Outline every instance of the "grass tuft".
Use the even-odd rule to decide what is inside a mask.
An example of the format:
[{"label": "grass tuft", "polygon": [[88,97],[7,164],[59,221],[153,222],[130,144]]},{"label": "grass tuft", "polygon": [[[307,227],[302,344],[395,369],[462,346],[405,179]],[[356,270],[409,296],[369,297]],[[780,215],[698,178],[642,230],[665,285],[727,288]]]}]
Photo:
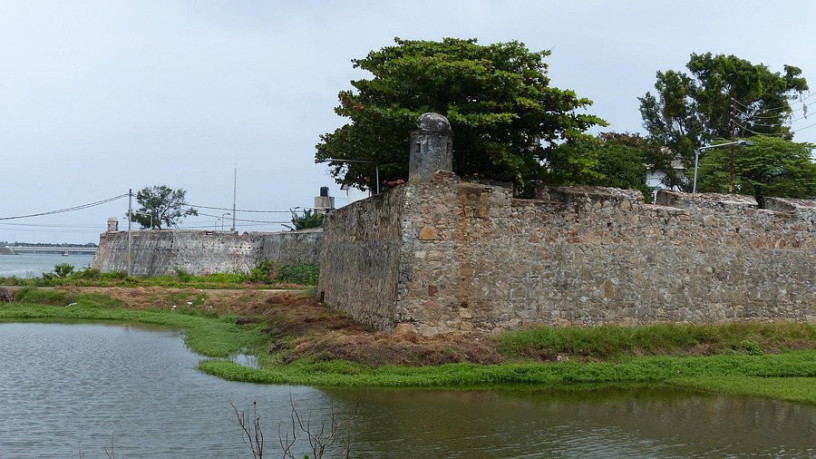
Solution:
[{"label": "grass tuft", "polygon": [[768,350],[775,352],[813,347],[816,342],[816,327],[807,324],[787,323],[761,324],[753,323],[736,323],[722,325],[661,324],[633,327],[603,326],[588,328],[568,327],[562,328],[544,327],[505,333],[497,337],[499,352],[510,358],[532,358],[542,360],[557,360],[564,357],[581,358],[589,360],[604,360],[635,356],[678,355],[712,355],[726,353],[738,353],[761,354]]}]

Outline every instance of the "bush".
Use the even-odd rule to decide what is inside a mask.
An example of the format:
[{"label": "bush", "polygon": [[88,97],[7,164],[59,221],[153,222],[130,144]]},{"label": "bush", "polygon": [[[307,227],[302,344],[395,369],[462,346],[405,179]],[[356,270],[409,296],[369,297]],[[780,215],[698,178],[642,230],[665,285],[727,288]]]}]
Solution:
[{"label": "bush", "polygon": [[61,278],[65,278],[69,276],[74,270],[74,266],[67,263],[62,263],[54,266],[54,272],[57,276]]},{"label": "bush", "polygon": [[48,290],[26,287],[17,291],[15,297],[15,301],[19,302],[40,304],[58,306],[64,306],[76,301],[76,298],[63,291],[55,290]]},{"label": "bush", "polygon": [[183,282],[181,283],[186,283],[193,279],[193,275],[182,268],[177,266],[174,269],[175,274],[179,281]]},{"label": "bush", "polygon": [[256,265],[256,267],[252,269],[249,275],[249,282],[258,283],[270,284],[277,276],[277,268],[274,262],[267,260],[263,260]]},{"label": "bush", "polygon": [[203,278],[204,281],[209,283],[224,284],[240,284],[246,282],[248,279],[248,275],[243,273],[237,272],[231,273],[214,273],[207,275]]},{"label": "bush", "polygon": [[122,271],[116,271],[114,272],[110,272],[101,274],[101,279],[104,280],[111,280],[109,281],[118,280],[123,280],[127,278],[128,276],[126,272]]},{"label": "bush", "polygon": [[57,276],[54,272],[50,273],[43,273],[41,277],[34,280],[34,285],[44,287],[62,285],[65,279]]},{"label": "bush", "polygon": [[764,351],[760,345],[760,344],[755,341],[749,339],[745,339],[740,342],[740,346],[741,346],[743,350],[747,351],[751,355],[763,355]]},{"label": "bush", "polygon": [[99,280],[102,275],[99,269],[92,268],[88,267],[78,272],[73,273],[72,277],[87,280]]},{"label": "bush", "polygon": [[290,283],[302,285],[317,285],[319,278],[319,264],[299,264],[297,265],[282,265],[279,269],[275,280],[282,283]]},{"label": "bush", "polygon": [[249,282],[269,284],[274,283],[288,283],[302,285],[317,285],[319,277],[319,264],[280,265],[268,260],[260,261],[251,271],[247,279]]}]

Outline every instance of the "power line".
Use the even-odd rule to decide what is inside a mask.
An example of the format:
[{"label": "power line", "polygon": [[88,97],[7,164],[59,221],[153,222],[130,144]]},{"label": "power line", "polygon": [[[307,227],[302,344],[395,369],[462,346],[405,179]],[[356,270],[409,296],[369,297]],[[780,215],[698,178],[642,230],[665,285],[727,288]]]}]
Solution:
[{"label": "power line", "polygon": [[95,229],[101,226],[98,224],[38,224],[20,223],[16,223],[0,222],[0,225],[7,226],[14,226],[28,228],[65,228],[88,229]]},{"label": "power line", "polygon": [[[761,108],[755,109],[759,112],[760,111],[774,111],[790,109],[790,105],[788,104],[789,105],[770,108]],[[731,100],[738,105],[739,105],[748,110],[753,110],[753,108],[748,105],[745,104],[732,97]]]},{"label": "power line", "polygon": [[791,110],[790,114],[783,116],[781,114],[762,116],[756,114],[761,112],[764,110],[757,110],[755,114],[751,114],[736,107],[737,112],[751,119],[764,119],[783,120],[786,118],[792,118],[795,113],[802,112],[802,116],[798,118],[790,120],[794,121],[808,117],[807,116],[807,108],[816,103],[816,100],[799,108]]},{"label": "power line", "polygon": [[754,122],[750,120],[744,120],[737,118],[736,120],[750,123],[752,126],[757,127],[778,128],[779,128],[786,126],[782,123],[778,124],[767,124]]},{"label": "power line", "polygon": [[[791,108],[790,103],[785,106],[781,106],[770,108],[758,108],[756,112],[769,111],[775,111],[786,110],[799,111]],[[735,103],[745,108],[745,109],[752,110],[753,108],[743,103],[732,97],[731,100]],[[808,98],[800,99],[800,102],[805,100]]]},{"label": "power line", "polygon": [[766,133],[758,132],[748,128],[747,127],[735,122],[735,125],[746,131],[756,135],[765,136],[776,136],[783,137],[787,135],[788,134],[778,133]]},{"label": "power line", "polygon": [[[761,116],[756,115],[756,113],[752,114],[735,107],[736,112],[741,114],[750,119],[769,119],[780,120],[784,118],[784,117],[778,114],[777,115]],[[758,109],[757,113],[761,112]]]},{"label": "power line", "polygon": [[[87,234],[89,231],[89,229],[67,228],[26,228],[25,231],[26,234],[31,233],[50,233],[61,234],[66,233]],[[99,231],[96,233],[100,233],[103,231]]]},{"label": "power line", "polygon": [[[279,222],[257,223],[246,223],[239,225],[241,228],[256,227],[268,227],[272,224],[291,224],[291,221],[283,221]],[[177,229],[186,230],[196,230],[200,229],[207,230],[212,230],[214,226],[212,223],[207,225],[182,225]],[[142,231],[151,231],[146,229]]]},{"label": "power line", "polygon": [[82,210],[111,202],[128,196],[127,193],[115,197],[102,200],[73,207],[26,215],[9,217],[0,217],[0,221],[11,220],[51,215]]},{"label": "power line", "polygon": [[236,219],[236,221],[241,222],[261,223],[266,224],[274,224],[291,223],[291,221],[268,221],[260,220],[240,219]]},{"label": "power line", "polygon": [[[266,223],[271,224],[290,223],[290,221],[272,221],[260,220],[246,219],[236,218],[235,221],[238,222]],[[212,218],[221,219],[221,216],[201,213],[199,213],[199,216],[203,216]]]},{"label": "power line", "polygon": [[783,118],[778,114],[773,114],[765,116],[759,114],[767,112],[777,111],[789,108],[790,112],[786,117],[792,117],[799,112],[802,112],[802,116],[791,121],[799,120],[807,117],[807,109],[816,102],[816,100],[805,105],[803,102],[816,95],[816,91],[806,97],[798,100],[802,105],[798,108],[794,108],[789,104],[787,107],[783,106],[771,108],[760,108],[756,109],[754,114],[749,114],[746,110],[754,110],[753,108],[746,105],[733,98],[732,101],[736,104],[744,108],[744,110],[739,109],[737,111],[746,116],[756,119],[778,119]]},{"label": "power line", "polygon": [[[288,210],[257,210],[235,209],[235,212],[256,213],[291,213],[292,209]],[[186,203],[183,205],[189,206],[195,208],[207,209],[212,210],[217,210],[232,211],[232,208],[214,207],[197,205],[193,204]],[[301,210],[312,210],[311,208],[297,207],[293,209]]]},{"label": "power line", "polygon": [[814,124],[811,124],[801,128],[799,128],[795,131],[791,131],[794,133],[796,133],[809,128],[816,126],[816,123],[812,123]]}]

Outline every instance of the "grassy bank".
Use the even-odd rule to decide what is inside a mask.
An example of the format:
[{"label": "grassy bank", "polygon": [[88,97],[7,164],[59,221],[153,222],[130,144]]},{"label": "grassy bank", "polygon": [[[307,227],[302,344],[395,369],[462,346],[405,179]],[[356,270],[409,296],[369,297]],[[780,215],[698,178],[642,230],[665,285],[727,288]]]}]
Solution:
[{"label": "grassy bank", "polygon": [[345,386],[414,387],[457,387],[462,388],[516,385],[543,387],[562,387],[566,385],[588,384],[660,383],[699,389],[773,398],[810,403],[816,402],[816,351],[810,350],[763,356],[723,355],[708,357],[655,357],[635,358],[624,361],[588,363],[567,362],[544,364],[537,363],[486,365],[454,364],[430,367],[407,367],[391,366],[373,369],[359,367],[342,362],[318,363],[307,363],[263,369],[246,368],[224,360],[205,360],[198,365],[202,371],[230,380],[264,383]]},{"label": "grassy bank", "polygon": [[498,348],[502,354],[544,360],[557,360],[561,357],[608,360],[623,357],[662,355],[709,355],[743,353],[761,355],[767,352],[774,353],[816,347],[816,329],[813,325],[794,323],[732,323],[717,325],[666,324],[633,327],[603,326],[588,328],[569,327],[563,328],[543,327],[505,333],[497,338]]},{"label": "grassy bank", "polygon": [[[0,307],[0,322],[81,322],[136,323],[161,326],[185,331],[185,342],[189,348],[206,357],[225,358],[240,352],[259,352],[266,340],[257,325],[240,327],[236,325],[235,317],[209,314],[188,307],[175,310],[133,310],[122,307],[121,303],[104,295],[94,294],[83,294],[74,296],[58,291],[33,290],[23,295],[29,299],[22,302],[11,302]],[[34,303],[28,300],[39,300]]]},{"label": "grassy bank", "polygon": [[[641,327],[547,328],[508,333],[492,338],[453,340],[449,338],[396,337],[391,334],[374,333],[302,296],[276,296],[268,292],[219,292],[220,301],[213,292],[134,289],[103,294],[71,290],[17,289],[13,301],[0,304],[0,321],[145,323],[185,330],[187,346],[210,359],[200,361],[199,370],[228,380],[278,384],[301,384],[318,386],[441,387],[459,388],[508,386],[544,388],[572,387],[599,384],[669,384],[698,389],[816,403],[816,327],[802,324],[734,324],[718,326],[660,325]],[[231,362],[228,357],[241,352],[258,356],[262,368],[247,368]],[[144,295],[141,302],[131,299],[138,294]]]},{"label": "grassy bank", "polygon": [[263,285],[273,288],[294,288],[317,284],[320,267],[316,264],[285,265],[263,260],[248,272],[216,273],[205,275],[194,275],[177,267],[173,275],[159,276],[129,276],[123,272],[111,272],[103,273],[91,267],[76,271],[74,266],[66,263],[55,265],[54,270],[39,277],[0,277],[0,286],[31,287],[59,287],[64,286],[87,287],[151,287],[217,289],[252,288]]}]

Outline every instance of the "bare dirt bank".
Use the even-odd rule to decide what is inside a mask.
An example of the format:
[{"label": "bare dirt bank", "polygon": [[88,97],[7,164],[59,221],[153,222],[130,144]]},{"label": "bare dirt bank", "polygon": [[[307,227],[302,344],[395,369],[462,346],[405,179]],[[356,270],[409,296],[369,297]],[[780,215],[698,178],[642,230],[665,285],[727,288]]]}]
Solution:
[{"label": "bare dirt bank", "polygon": [[64,289],[74,293],[97,293],[106,295],[119,301],[126,307],[133,309],[195,310],[211,314],[236,316],[239,324],[260,324],[265,334],[269,336],[268,352],[277,354],[284,362],[306,357],[318,360],[346,360],[376,366],[395,364],[414,366],[461,362],[482,363],[499,363],[505,359],[496,351],[496,343],[488,336],[440,336],[429,338],[410,333],[400,335],[375,331],[356,322],[344,314],[319,303],[314,297],[298,292],[279,290],[208,290],[153,287],[130,288],[68,287]]}]

